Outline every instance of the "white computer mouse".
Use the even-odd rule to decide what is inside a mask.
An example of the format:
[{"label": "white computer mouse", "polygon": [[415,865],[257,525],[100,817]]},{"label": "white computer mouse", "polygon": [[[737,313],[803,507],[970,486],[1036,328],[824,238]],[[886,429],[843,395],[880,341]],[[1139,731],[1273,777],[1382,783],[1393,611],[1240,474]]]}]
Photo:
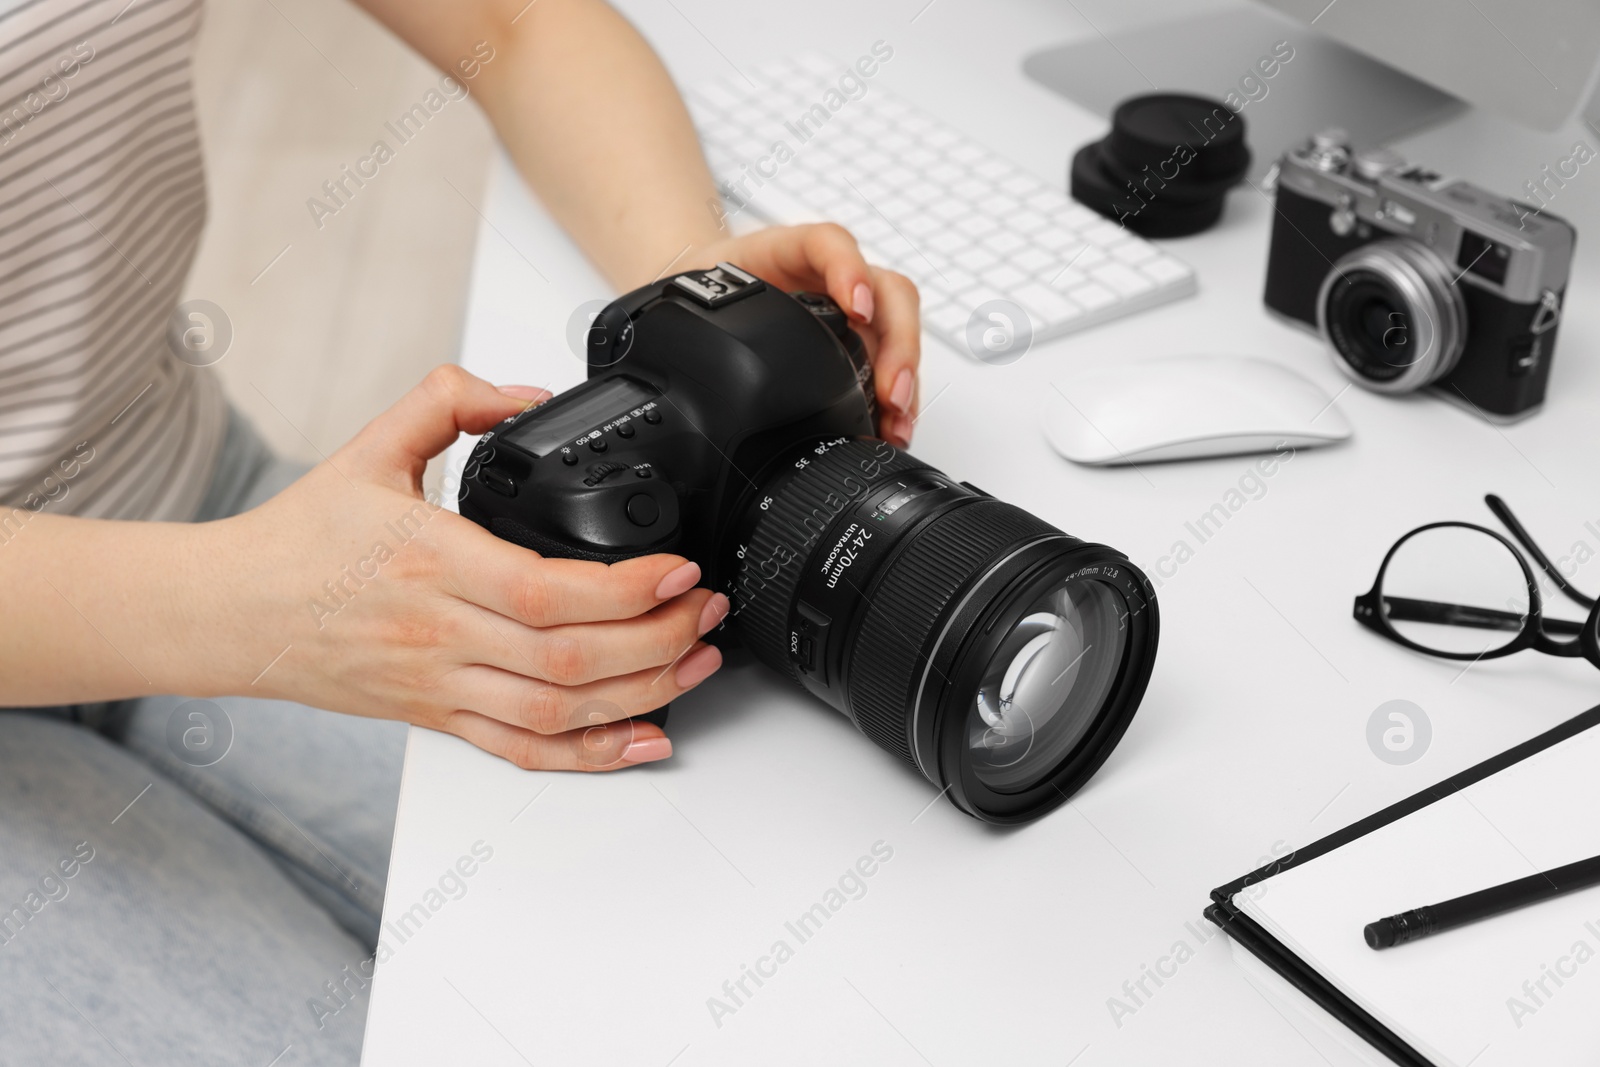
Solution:
[{"label": "white computer mouse", "polygon": [[1337,442],[1351,437],[1352,429],[1327,392],[1295,371],[1265,359],[1230,355],[1182,355],[1113,362],[1071,374],[1054,381],[1042,414],[1044,432],[1054,449],[1070,460],[1085,465],[1113,465],[1273,451],[1285,445],[1299,449]]}]

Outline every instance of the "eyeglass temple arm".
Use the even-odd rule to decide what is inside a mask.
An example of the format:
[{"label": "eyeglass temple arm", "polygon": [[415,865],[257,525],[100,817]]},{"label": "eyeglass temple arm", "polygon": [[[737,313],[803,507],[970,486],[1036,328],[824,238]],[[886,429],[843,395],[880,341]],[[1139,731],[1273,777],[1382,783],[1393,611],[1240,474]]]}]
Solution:
[{"label": "eyeglass temple arm", "polygon": [[[1540,567],[1564,594],[1585,608],[1593,608],[1596,600],[1576,590],[1547,558],[1501,498],[1493,494],[1487,494],[1485,500],[1487,505]],[[1552,632],[1562,632],[1553,624],[1555,620],[1546,620],[1546,629]]]},{"label": "eyeglass temple arm", "polygon": [[[1520,630],[1524,624],[1524,616],[1514,612],[1390,596],[1384,596],[1384,617],[1391,621],[1418,622],[1498,630]],[[1572,636],[1581,633],[1583,624],[1567,620],[1543,618],[1541,622],[1544,630],[1553,635]],[[1357,618],[1362,616],[1364,607],[1371,607],[1373,600],[1370,593],[1356,599]]]}]

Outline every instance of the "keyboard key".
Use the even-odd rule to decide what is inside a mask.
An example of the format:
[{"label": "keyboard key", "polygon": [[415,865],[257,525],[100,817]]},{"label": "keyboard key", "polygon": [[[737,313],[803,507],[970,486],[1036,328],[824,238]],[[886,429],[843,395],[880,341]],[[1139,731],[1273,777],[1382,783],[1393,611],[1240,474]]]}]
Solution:
[{"label": "keyboard key", "polygon": [[1100,248],[1090,245],[1086,245],[1067,259],[1074,266],[1087,271],[1109,261],[1107,253]]},{"label": "keyboard key", "polygon": [[1012,299],[1012,294],[986,284],[980,285],[959,295],[955,300],[956,305],[965,309],[969,314],[983,304],[993,300],[1008,300]]},{"label": "keyboard key", "polygon": [[911,216],[916,210],[916,206],[908,201],[897,197],[891,196],[876,199],[872,201],[873,206],[891,221],[897,223]]},{"label": "keyboard key", "polygon": [[953,265],[941,268],[943,279],[951,292],[961,292],[969,289],[978,284],[978,278],[969,272]]},{"label": "keyboard key", "polygon": [[983,281],[1002,290],[1012,290],[1028,280],[1028,275],[1007,263],[1003,263],[986,271],[983,276]]},{"label": "keyboard key", "polygon": [[1027,241],[1017,234],[1008,230],[1001,230],[984,239],[981,244],[1000,255],[1004,256],[1023,248],[1027,247]]},{"label": "keyboard key", "polygon": [[944,199],[926,206],[929,213],[938,218],[947,222],[953,221],[971,213],[973,209],[964,201],[953,199]]},{"label": "keyboard key", "polygon": [[1069,259],[1079,248],[1084,247],[1082,240],[1072,231],[1051,227],[1031,234],[1032,241],[1041,247]]},{"label": "keyboard key", "polygon": [[1068,321],[1083,315],[1083,309],[1073,301],[1035,282],[1013,290],[1018,302],[1034,316],[1052,325]]},{"label": "keyboard key", "polygon": [[1006,193],[1018,197],[1025,197],[1034,193],[1039,189],[1039,182],[1031,176],[1018,174],[1001,182],[1000,188]]},{"label": "keyboard key", "polygon": [[986,214],[996,218],[1004,218],[1018,210],[1020,205],[1016,200],[1008,196],[995,194],[987,196],[977,202],[976,207]]},{"label": "keyboard key", "polygon": [[961,143],[951,148],[949,154],[953,161],[970,166],[984,159],[987,154],[975,145],[970,143]]},{"label": "keyboard key", "polygon": [[1124,241],[1113,248],[1112,253],[1113,257],[1122,262],[1131,266],[1137,266],[1157,256],[1157,251],[1147,243],[1142,241]]},{"label": "keyboard key", "polygon": [[1057,221],[1068,228],[1081,231],[1105,221],[1104,217],[1093,211],[1074,202],[1069,201],[1066,207],[1056,215]]},{"label": "keyboard key", "polygon": [[942,254],[951,255],[968,246],[969,242],[965,235],[958,231],[942,227],[942,232],[928,240],[928,247]]},{"label": "keyboard key", "polygon": [[854,228],[854,234],[860,243],[875,243],[893,234],[893,229],[889,223],[873,212],[870,219]]},{"label": "keyboard key", "polygon": [[1097,267],[1090,272],[1095,281],[1110,288],[1124,296],[1133,296],[1138,295],[1154,287],[1154,282],[1146,276],[1137,271],[1122,264],[1111,262]]},{"label": "keyboard key", "polygon": [[1189,268],[1170,257],[1157,255],[1157,257],[1141,264],[1140,269],[1158,282],[1163,284],[1175,282],[1188,278],[1192,273]]},{"label": "keyboard key", "polygon": [[1109,247],[1129,238],[1128,231],[1114,223],[1107,220],[1081,230],[1081,237],[1091,244]]},{"label": "keyboard key", "polygon": [[1056,258],[1042,249],[1034,246],[1028,246],[1011,257],[1011,262],[1020,269],[1030,274],[1037,274],[1041,271],[1056,264]]},{"label": "keyboard key", "polygon": [[998,256],[986,249],[973,247],[959,253],[953,257],[955,262],[961,267],[970,271],[981,272],[1000,261]]},{"label": "keyboard key", "polygon": [[988,215],[971,215],[956,224],[956,229],[974,239],[979,239],[1000,230],[1000,224]]},{"label": "keyboard key", "polygon": [[1025,209],[1009,214],[1006,218],[1006,223],[1009,228],[1022,233],[1031,234],[1046,229],[1049,225],[1049,221],[1044,215],[1032,210]]},{"label": "keyboard key", "polygon": [[1013,171],[1011,165],[1001,160],[992,157],[985,160],[972,168],[975,174],[991,181],[997,181],[1010,175]]},{"label": "keyboard key", "polygon": [[1070,298],[1090,311],[1095,311],[1113,304],[1117,302],[1117,296],[1113,291],[1092,283],[1072,290],[1067,294]]},{"label": "keyboard key", "polygon": [[975,178],[967,178],[955,184],[951,189],[955,194],[970,202],[976,202],[990,193],[991,187],[989,183]]}]

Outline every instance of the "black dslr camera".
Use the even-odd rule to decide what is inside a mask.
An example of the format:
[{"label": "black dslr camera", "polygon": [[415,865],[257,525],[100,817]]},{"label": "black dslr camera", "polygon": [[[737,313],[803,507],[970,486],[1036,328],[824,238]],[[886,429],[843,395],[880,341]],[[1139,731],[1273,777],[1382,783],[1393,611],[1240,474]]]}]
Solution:
[{"label": "black dslr camera", "polygon": [[1276,168],[1276,208],[1268,262],[1265,302],[1269,309],[1319,331],[1332,349],[1339,367],[1357,383],[1380,393],[1406,393],[1425,386],[1493,421],[1511,421],[1534,413],[1544,400],[1557,328],[1573,252],[1576,231],[1565,220],[1412,164],[1387,149],[1351,150],[1343,130],[1333,129],[1286,153]]},{"label": "black dslr camera", "polygon": [[762,661],[843,713],[872,741],[907,762],[974,816],[996,823],[1026,822],[1058,806],[1100,766],[1124,732],[1146,688],[1157,646],[1158,616],[1151,584],[1123,555],[1105,546],[1085,543],[876,439],[871,369],[860,339],[827,296],[784,293],[728,263],[641,287],[603,309],[586,338],[589,380],[482,436],[463,475],[460,512],[501,537],[546,555],[607,561],[669,550],[693,559],[734,604],[727,628]]}]

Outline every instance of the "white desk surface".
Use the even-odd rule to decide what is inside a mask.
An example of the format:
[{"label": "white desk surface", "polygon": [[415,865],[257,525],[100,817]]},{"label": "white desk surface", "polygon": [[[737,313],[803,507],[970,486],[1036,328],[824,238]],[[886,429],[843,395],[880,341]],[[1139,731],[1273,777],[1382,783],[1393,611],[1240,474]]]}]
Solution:
[{"label": "white desk surface", "polygon": [[[393,922],[479,841],[492,850],[459,899],[446,899],[378,970],[366,1039],[367,1067],[413,1064],[991,1064],[1323,1063],[1327,1037],[1258,993],[1200,915],[1210,889],[1254,867],[1274,849],[1300,845],[1542,730],[1600,700],[1600,677],[1589,665],[1528,652],[1470,669],[1413,655],[1362,630],[1349,616],[1390,542],[1415,525],[1449,517],[1493,524],[1481,495],[1500,492],[1552,554],[1600,546],[1599,420],[1600,171],[1582,172],[1552,208],[1575,221],[1581,236],[1545,412],[1502,431],[1434,399],[1392,400],[1351,388],[1337,401],[1357,431],[1344,447],[1300,453],[1159,589],[1163,637],[1150,690],[1120,748],[1071,804],[1025,829],[1000,833],[965,816],[838,716],[755,665],[727,670],[672,709],[675,755],[664,764],[607,775],[525,773],[444,734],[411,731],[385,913]],[[1065,370],[1142,354],[1213,351],[1266,355],[1298,368],[1336,393],[1344,384],[1316,340],[1268,318],[1260,303],[1271,205],[1243,187],[1214,231],[1165,245],[1198,270],[1199,296],[1041,346],[1011,367],[981,366],[928,338],[916,454],[1074,533],[1119,547],[1149,571],[1252,466],[1249,457],[1099,471],[1072,466],[1051,453],[1036,427],[1036,405]],[[730,65],[817,47],[849,61],[881,37],[896,47],[878,80],[1055,183],[1075,145],[1102,134],[1102,121],[1027,81],[1018,64],[1026,50],[1093,32],[1068,3],[937,1],[912,22],[923,0],[768,5],[644,0],[623,5],[685,85],[726,74]],[[491,380],[568,387],[583,377],[563,333],[578,304],[609,292],[501,159],[486,191],[461,362]],[[1579,126],[1542,136],[1474,112],[1399,147],[1413,158],[1509,194],[1595,134]],[[1432,748],[1415,764],[1392,767],[1368,751],[1365,724],[1377,705],[1401,697],[1422,706],[1434,725]],[[803,945],[785,929],[879,840],[894,852],[854,899]],[[795,951],[734,1013],[715,1020],[707,1002],[782,939]],[[1108,1005],[1181,940],[1194,953],[1130,1015]],[[1131,15],[1096,5],[1087,13],[1105,30]],[[1578,570],[1579,585],[1600,591],[1599,560]]]}]

